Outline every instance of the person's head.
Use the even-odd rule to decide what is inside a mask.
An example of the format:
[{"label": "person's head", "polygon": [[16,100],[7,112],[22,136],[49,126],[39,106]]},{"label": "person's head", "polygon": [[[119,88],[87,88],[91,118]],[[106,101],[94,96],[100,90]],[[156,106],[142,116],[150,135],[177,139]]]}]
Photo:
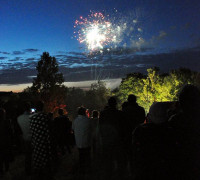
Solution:
[{"label": "person's head", "polygon": [[128,102],[124,102],[122,105],[122,110],[123,110],[128,106]]},{"label": "person's head", "polygon": [[131,94],[128,96],[128,102],[131,103],[136,103],[137,98],[136,97],[135,95]]},{"label": "person's head", "polygon": [[58,114],[61,115],[65,114],[64,113],[63,109],[59,108],[58,110]]},{"label": "person's head", "polygon": [[1,108],[0,109],[0,122],[4,121],[6,117],[6,113],[5,109]]},{"label": "person's head", "polygon": [[82,107],[79,107],[78,110],[78,115],[81,115],[86,116],[86,108]]},{"label": "person's head", "polygon": [[192,85],[185,85],[182,89],[179,95],[179,101],[181,109],[185,112],[192,112],[199,111],[200,103],[200,92],[198,88],[196,86]]},{"label": "person's head", "polygon": [[31,109],[30,103],[26,102],[25,101],[23,108],[24,112],[30,112],[30,107]]},{"label": "person's head", "polygon": [[44,105],[45,104],[41,101],[38,101],[36,104],[36,109],[38,112],[43,111]]},{"label": "person's head", "polygon": [[98,118],[99,114],[100,113],[96,110],[93,110],[92,115],[93,118]]},{"label": "person's head", "polygon": [[158,124],[163,123],[168,121],[168,112],[167,114],[168,108],[168,104],[165,102],[156,102],[152,104],[149,110],[148,117],[148,121],[153,123]]},{"label": "person's head", "polygon": [[54,113],[50,112],[47,114],[49,119],[52,120],[53,120],[53,114]]},{"label": "person's head", "polygon": [[116,98],[114,97],[110,97],[108,100],[108,105],[111,107],[115,107],[117,104]]}]

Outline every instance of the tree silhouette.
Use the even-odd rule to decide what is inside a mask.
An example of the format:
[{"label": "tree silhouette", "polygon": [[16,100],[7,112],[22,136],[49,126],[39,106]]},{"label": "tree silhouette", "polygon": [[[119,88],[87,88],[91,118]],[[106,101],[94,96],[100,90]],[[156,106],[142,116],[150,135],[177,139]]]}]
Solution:
[{"label": "tree silhouette", "polygon": [[31,88],[33,92],[39,95],[41,100],[43,100],[45,104],[46,110],[47,112],[53,111],[54,108],[60,104],[64,102],[65,87],[64,87],[63,83],[64,81],[63,74],[59,72],[58,64],[55,57],[51,57],[48,52],[44,52],[41,57],[41,58],[38,62],[36,68],[38,72],[37,77],[33,79],[33,84]]},{"label": "tree silhouette", "polygon": [[44,52],[36,68],[38,72],[37,76],[33,81],[33,88],[39,92],[48,91],[53,87],[62,85],[62,84],[64,81],[63,74],[58,72],[58,65],[55,57],[51,57],[48,52]]}]

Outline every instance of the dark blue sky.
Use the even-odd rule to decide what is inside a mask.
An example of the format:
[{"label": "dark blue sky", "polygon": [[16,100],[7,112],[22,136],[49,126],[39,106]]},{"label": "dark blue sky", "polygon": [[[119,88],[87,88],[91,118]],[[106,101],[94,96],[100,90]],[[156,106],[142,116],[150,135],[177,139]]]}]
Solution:
[{"label": "dark blue sky", "polygon": [[[66,81],[83,80],[98,78],[91,75],[91,71],[96,68],[99,74],[104,72],[109,72],[108,76],[112,78],[118,77],[122,77],[127,73],[134,71],[139,71],[144,72],[146,68],[153,66],[160,66],[161,70],[166,71],[170,69],[185,66],[198,71],[200,70],[199,64],[198,54],[193,54],[199,52],[200,38],[200,0],[70,0],[6,0],[0,0],[0,72],[1,76],[0,80],[0,84],[10,83],[14,84],[31,82],[31,77],[36,75],[35,66],[43,51],[48,51],[52,56],[56,56],[62,71],[64,73]],[[110,21],[121,24],[126,23],[127,27],[123,32],[121,42],[115,46],[121,50],[121,53],[107,54],[90,58],[87,57],[86,47],[78,42],[74,37],[74,22],[81,16],[85,17],[89,14],[91,9],[94,12],[101,12],[105,15],[110,15]],[[182,61],[180,57],[176,54],[177,50],[185,53],[189,52],[190,56],[187,54],[188,60]],[[118,67],[124,67],[119,74]],[[158,59],[162,55],[162,62]],[[168,56],[165,56],[166,52]]]}]

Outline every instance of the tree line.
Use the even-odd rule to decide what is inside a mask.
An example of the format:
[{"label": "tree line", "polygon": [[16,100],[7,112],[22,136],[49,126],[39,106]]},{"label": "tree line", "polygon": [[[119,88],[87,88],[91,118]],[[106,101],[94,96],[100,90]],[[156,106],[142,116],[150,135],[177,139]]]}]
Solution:
[{"label": "tree line", "polygon": [[148,112],[149,108],[153,102],[176,101],[178,100],[177,94],[183,86],[185,84],[193,84],[198,86],[200,83],[200,74],[189,69],[183,68],[172,70],[168,73],[161,73],[158,67],[155,67],[147,69],[147,74],[143,74],[138,72],[131,73],[126,75],[126,77],[122,79],[120,86],[112,91],[106,87],[104,81],[99,81],[92,84],[90,88],[86,91],[79,88],[69,88],[64,85],[64,79],[63,74],[59,72],[59,67],[55,57],[51,57],[48,52],[44,52],[41,57],[36,67],[37,72],[37,76],[33,79],[32,86],[28,87],[25,89],[15,97],[11,97],[14,102],[21,101],[30,101],[33,107],[37,100],[42,100],[44,103],[46,112],[54,112],[56,109],[65,107],[65,108],[73,118],[76,116],[77,107],[84,106],[91,110],[102,110],[106,106],[107,100],[110,96],[117,96],[119,108],[121,108],[122,103],[126,101],[129,94],[133,94],[137,96],[137,101],[139,105],[145,108],[146,112]]},{"label": "tree line", "polygon": [[118,89],[115,90],[114,93],[118,98],[120,103],[123,103],[127,98],[129,94],[135,94],[137,97],[137,101],[140,106],[144,107],[146,111],[148,111],[153,102],[178,101],[178,94],[182,87],[187,84],[193,84],[199,86],[200,84],[200,77],[199,73],[192,71],[191,70],[186,68],[182,68],[174,70],[172,70],[168,73],[160,73],[160,71],[158,67],[154,67],[152,68],[147,69],[147,75],[146,75],[139,73],[133,73],[129,74],[124,78],[123,78],[121,83]]}]

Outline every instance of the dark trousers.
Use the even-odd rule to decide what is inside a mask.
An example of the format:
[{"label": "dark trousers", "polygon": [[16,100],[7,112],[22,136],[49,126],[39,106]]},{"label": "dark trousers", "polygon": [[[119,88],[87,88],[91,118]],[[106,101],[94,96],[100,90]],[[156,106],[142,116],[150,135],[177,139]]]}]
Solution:
[{"label": "dark trousers", "polygon": [[9,167],[9,162],[4,154],[0,154],[0,175],[4,173],[5,170],[5,172],[8,171]]},{"label": "dark trousers", "polygon": [[122,147],[118,146],[103,146],[102,149],[101,165],[103,170],[102,179],[108,180],[112,179],[112,177],[117,171],[119,179],[123,179],[125,169],[127,168],[126,164],[124,151]]},{"label": "dark trousers", "polygon": [[81,173],[85,173],[89,168],[91,164],[91,147],[87,147],[89,148],[78,148],[79,154],[79,159],[80,171]]},{"label": "dark trousers", "polygon": [[29,174],[27,175],[31,174],[31,170],[32,158],[32,150],[31,141],[26,141],[24,142],[25,154],[25,170],[26,174]]}]

